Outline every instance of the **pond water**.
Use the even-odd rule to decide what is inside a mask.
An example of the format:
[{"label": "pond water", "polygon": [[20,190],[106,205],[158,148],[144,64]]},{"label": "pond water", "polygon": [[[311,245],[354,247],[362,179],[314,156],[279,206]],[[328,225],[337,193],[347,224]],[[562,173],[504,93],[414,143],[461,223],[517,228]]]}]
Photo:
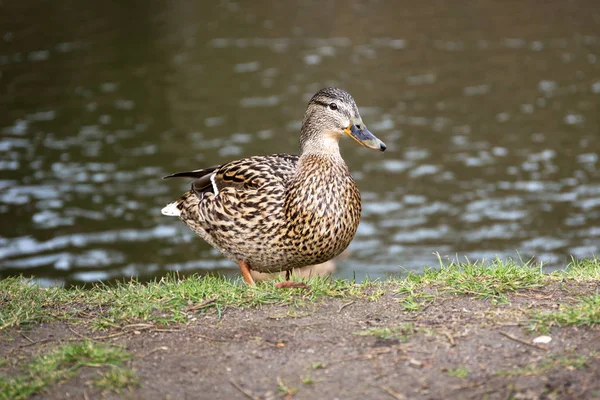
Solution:
[{"label": "pond water", "polygon": [[323,86],[340,86],[352,93],[370,130],[389,146],[383,155],[343,140],[342,151],[364,197],[362,223],[347,255],[336,264],[338,277],[379,277],[437,265],[436,251],[444,258],[534,257],[551,268],[563,266],[572,256],[580,258],[600,253],[600,9],[595,1],[538,1],[452,3],[427,0],[416,2],[351,1],[163,2],[6,2],[0,14],[0,277],[19,274],[32,275],[45,285],[67,285],[137,276],[142,280],[162,276],[169,271],[238,274],[238,269],[174,218],[161,215],[159,209],[188,189],[189,181],[161,181],[167,173],[210,166],[249,155],[297,151],[299,127],[308,98]]}]

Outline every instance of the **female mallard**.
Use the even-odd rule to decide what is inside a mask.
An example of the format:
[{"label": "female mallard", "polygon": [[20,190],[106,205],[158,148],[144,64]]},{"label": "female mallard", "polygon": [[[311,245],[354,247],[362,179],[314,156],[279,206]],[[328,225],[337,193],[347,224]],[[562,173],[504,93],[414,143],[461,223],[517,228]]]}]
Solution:
[{"label": "female mallard", "polygon": [[195,178],[189,191],[181,198],[161,209],[164,215],[177,216],[201,237],[231,260],[236,261],[247,284],[255,284],[249,270],[268,272],[289,271],[293,269],[325,262],[337,256],[349,245],[355,234],[360,220],[361,206],[360,193],[339,151],[339,139],[344,133],[366,147],[383,151],[387,147],[369,131],[363,123],[354,100],[350,94],[338,88],[325,88],[316,93],[309,102],[302,124],[300,136],[300,156],[281,154],[246,158],[210,168],[172,174],[166,177],[186,177]]}]

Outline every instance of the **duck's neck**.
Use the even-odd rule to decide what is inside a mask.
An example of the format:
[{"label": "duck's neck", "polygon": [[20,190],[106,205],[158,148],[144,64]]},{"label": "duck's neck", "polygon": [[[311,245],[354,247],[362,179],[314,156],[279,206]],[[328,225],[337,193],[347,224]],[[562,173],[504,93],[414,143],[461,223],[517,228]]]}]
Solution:
[{"label": "duck's neck", "polygon": [[339,135],[332,132],[330,133],[324,133],[317,136],[314,136],[306,140],[301,142],[300,154],[300,158],[307,156],[315,156],[343,162],[340,152],[339,145]]},{"label": "duck's neck", "polygon": [[348,167],[342,158],[340,152],[337,138],[329,138],[323,137],[322,142],[319,143],[305,142],[299,157],[296,173],[296,178],[302,180],[308,179],[312,181],[315,176],[336,176],[349,175]]}]

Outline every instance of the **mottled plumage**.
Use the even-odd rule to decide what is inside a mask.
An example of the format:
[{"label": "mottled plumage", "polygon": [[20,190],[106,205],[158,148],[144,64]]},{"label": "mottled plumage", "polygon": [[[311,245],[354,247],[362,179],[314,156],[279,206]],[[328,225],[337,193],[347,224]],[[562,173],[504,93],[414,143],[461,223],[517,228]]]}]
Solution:
[{"label": "mottled plumage", "polygon": [[284,154],[249,157],[211,168],[174,174],[167,177],[194,177],[191,189],[178,200],[163,209],[163,214],[177,216],[200,236],[230,259],[238,263],[247,282],[253,283],[247,269],[263,272],[279,272],[324,262],[337,256],[348,246],[355,234],[360,220],[361,206],[360,194],[350,173],[339,152],[338,141],[342,133],[350,136],[367,147],[384,150],[385,146],[364,127],[353,99],[347,92],[332,87],[320,91],[310,101],[303,123],[300,137],[301,151],[299,156]]}]

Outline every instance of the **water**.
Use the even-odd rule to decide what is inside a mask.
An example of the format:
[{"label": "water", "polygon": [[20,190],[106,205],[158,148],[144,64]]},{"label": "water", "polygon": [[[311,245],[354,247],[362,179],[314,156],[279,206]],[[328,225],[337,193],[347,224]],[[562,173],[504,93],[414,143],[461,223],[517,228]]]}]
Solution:
[{"label": "water", "polygon": [[389,146],[384,155],[345,141],[341,148],[363,194],[363,219],[349,253],[337,263],[337,276],[376,277],[437,264],[435,251],[444,257],[467,256],[471,259],[513,256],[544,261],[549,268],[562,266],[572,257],[590,257],[600,251],[600,10],[595,1],[548,2],[542,7],[532,0],[509,5],[485,0],[462,8],[431,0],[418,2],[254,2],[250,5],[232,2],[164,4],[127,1],[113,4],[51,2],[5,3],[0,14],[0,217],[0,277],[18,274],[34,275],[44,284],[71,284],[136,276],[147,280],[170,271],[237,273],[237,266],[225,259],[175,219],[160,215],[160,208],[187,189],[189,181],[163,181],[158,178],[172,172],[209,166],[248,155],[295,151],[306,101],[321,87],[333,85],[348,89],[357,101],[366,125]]}]

